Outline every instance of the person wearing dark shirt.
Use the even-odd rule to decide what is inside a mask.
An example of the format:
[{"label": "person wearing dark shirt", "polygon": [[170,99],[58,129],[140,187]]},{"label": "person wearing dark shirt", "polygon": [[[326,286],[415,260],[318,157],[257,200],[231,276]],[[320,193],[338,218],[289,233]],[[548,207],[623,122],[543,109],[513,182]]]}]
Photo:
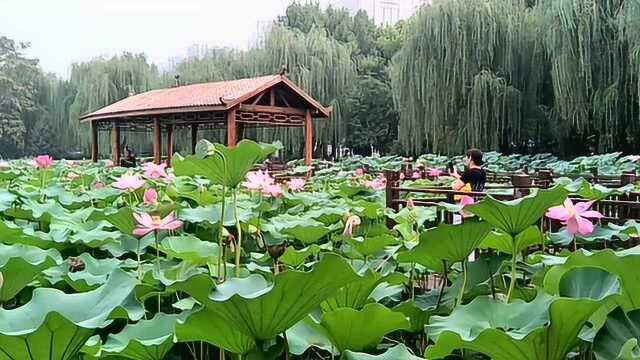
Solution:
[{"label": "person wearing dark shirt", "polygon": [[460,175],[454,167],[453,171],[449,174],[456,179],[451,187],[455,190],[461,190],[465,188],[470,188],[470,191],[475,192],[483,192],[486,181],[486,173],[482,166],[484,164],[482,151],[475,149],[471,149],[466,152],[466,155],[464,159],[465,171]]}]

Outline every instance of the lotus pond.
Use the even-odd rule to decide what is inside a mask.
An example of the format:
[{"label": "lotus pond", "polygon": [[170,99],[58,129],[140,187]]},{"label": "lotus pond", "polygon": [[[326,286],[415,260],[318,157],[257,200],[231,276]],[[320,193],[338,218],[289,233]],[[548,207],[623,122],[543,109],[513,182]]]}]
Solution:
[{"label": "lotus pond", "polygon": [[[146,163],[142,169],[121,169],[105,162],[94,164],[38,159],[0,164],[0,359],[423,359],[634,359],[639,357],[640,301],[640,247],[634,247],[640,227],[634,222],[604,224],[589,202],[571,203],[569,195],[604,197],[612,191],[580,181],[565,182],[514,201],[502,202],[490,197],[468,206],[443,205],[442,209],[408,206],[397,212],[385,208],[384,179],[355,170],[367,162],[369,168],[395,166],[397,158],[344,162],[305,179],[306,168],[296,168],[302,174],[277,183],[268,173],[253,170],[278,147],[243,140],[234,150],[202,141],[193,156],[175,156],[172,169]],[[464,214],[464,222],[458,225],[440,224],[439,210]],[[548,227],[552,218],[558,226]]]}]

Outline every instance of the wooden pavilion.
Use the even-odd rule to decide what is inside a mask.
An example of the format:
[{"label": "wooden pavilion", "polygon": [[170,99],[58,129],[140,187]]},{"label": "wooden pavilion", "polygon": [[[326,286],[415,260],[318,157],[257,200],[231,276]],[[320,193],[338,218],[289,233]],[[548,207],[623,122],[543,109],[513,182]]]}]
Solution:
[{"label": "wooden pavilion", "polygon": [[297,127],[304,128],[304,159],[306,164],[310,166],[313,155],[313,118],[328,118],[332,111],[331,107],[325,107],[281,74],[261,77],[227,81],[180,86],[170,88],[154,90],[131,96],[91,113],[82,116],[79,121],[91,124],[92,138],[91,156],[94,163],[98,160],[98,131],[111,131],[112,158],[117,165],[121,161],[121,131],[134,131],[153,132],[153,150],[154,162],[158,164],[162,161],[162,133],[166,133],[167,151],[167,162],[170,166],[174,143],[173,134],[176,128],[191,128],[192,152],[195,148],[199,129],[226,129],[227,146],[234,146],[244,135],[244,129],[251,127]]}]

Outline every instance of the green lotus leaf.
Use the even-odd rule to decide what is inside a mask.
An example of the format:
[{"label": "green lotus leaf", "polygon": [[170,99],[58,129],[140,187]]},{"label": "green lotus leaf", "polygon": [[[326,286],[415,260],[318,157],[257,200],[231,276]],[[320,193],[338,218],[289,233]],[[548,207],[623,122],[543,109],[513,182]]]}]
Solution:
[{"label": "green lotus leaf", "polygon": [[593,351],[597,359],[602,360],[631,360],[640,359],[640,348],[638,342],[640,339],[640,310],[635,310],[625,313],[623,309],[619,307],[608,315],[606,322],[596,335],[593,344]]},{"label": "green lotus leaf", "polygon": [[56,289],[42,288],[35,289],[31,300],[26,304],[18,308],[10,310],[0,309],[0,359],[58,359],[62,360],[74,358],[88,338],[98,329],[109,325],[116,318],[127,318],[138,321],[143,315],[143,310],[135,298],[134,290],[137,283],[136,279],[120,270],[115,270],[104,285],[94,290],[78,294],[66,294]]},{"label": "green lotus leaf", "polygon": [[[360,200],[351,202],[352,210],[358,215],[364,218],[373,219],[377,219],[381,218],[384,214],[385,207],[381,203],[376,201],[371,201]],[[349,203],[349,201],[346,202]]]},{"label": "green lotus leaf", "polygon": [[355,238],[349,238],[348,241],[349,245],[360,255],[365,258],[378,254],[383,251],[387,247],[392,245],[396,245],[400,242],[395,237],[389,234],[381,234],[383,235],[371,236],[363,238],[359,237]]},{"label": "green lotus leaf", "polygon": [[160,250],[170,257],[184,260],[197,265],[205,265],[209,263],[216,263],[217,261],[219,251],[218,244],[210,242],[205,242],[194,236],[188,235],[181,236],[170,236],[166,237],[161,241]]},{"label": "green lotus leaf", "polygon": [[109,213],[104,213],[104,219],[107,221],[120,231],[125,234],[132,235],[133,231],[136,226],[133,215],[132,209],[128,207],[124,207],[119,209],[115,212]]},{"label": "green lotus leaf", "polygon": [[57,232],[47,233],[37,231],[25,224],[21,226],[6,220],[4,221],[0,221],[0,238],[4,244],[21,244],[39,247],[43,249],[54,248],[60,248],[61,244],[64,240],[64,236],[52,236],[52,234],[65,234]]},{"label": "green lotus leaf", "polygon": [[323,311],[327,312],[347,307],[348,308],[360,309],[367,303],[374,289],[386,280],[385,278],[378,273],[370,269],[366,269],[363,274],[353,281],[341,288],[332,296],[321,303],[321,307]]},{"label": "green lotus leaf", "polygon": [[633,309],[640,308],[640,275],[634,270],[640,267],[640,245],[631,249],[615,252],[611,248],[593,253],[582,250],[576,252],[569,256],[563,264],[551,267],[544,278],[544,288],[551,293],[557,293],[560,286],[560,281],[564,274],[575,268],[596,267],[607,271],[619,277],[622,290],[621,296],[616,299],[625,310],[629,311]]},{"label": "green lotus leaf", "polygon": [[61,281],[65,281],[75,290],[79,292],[85,292],[94,289],[103,284],[107,281],[110,274],[117,268],[137,268],[136,262],[130,259],[123,261],[114,258],[100,259],[96,259],[86,252],[77,257],[84,263],[84,269],[80,271],[74,272],[69,271],[69,262],[64,262],[58,266],[45,269],[43,273],[51,283],[55,284]]},{"label": "green lotus leaf", "polygon": [[137,360],[163,360],[174,344],[174,340],[175,328],[178,321],[186,317],[186,314],[182,315],[171,315],[162,313],[158,313],[150,320],[142,320],[134,324],[127,325],[122,331],[116,334],[110,334],[104,344],[98,347],[97,353],[93,356],[108,357],[117,355],[119,357]]},{"label": "green lotus leaf", "polygon": [[398,330],[405,330],[410,328],[410,323],[402,313],[392,311],[383,305],[376,303],[372,303],[364,306],[361,311],[349,308],[340,308],[324,314],[321,321],[322,326],[326,329],[333,343],[340,352],[347,350],[360,351],[370,349],[374,349],[380,342],[385,334]]},{"label": "green lotus leaf", "polygon": [[[236,354],[245,354],[255,348],[256,344],[254,340],[236,329],[211,309],[204,308],[189,315],[187,319],[178,323],[176,327],[176,335],[179,342],[194,341],[203,341]],[[210,283],[203,281],[199,285],[209,287]],[[197,283],[192,283],[192,285],[197,285]]]},{"label": "green lotus leaf", "polygon": [[0,288],[0,304],[1,304],[15,297],[22,289],[34,280],[36,276],[44,270],[62,262],[61,256],[58,251],[54,249],[44,250],[36,247],[18,244],[14,245],[5,245],[0,243],[0,271],[3,275],[4,281]]},{"label": "green lotus leaf", "polygon": [[424,326],[427,322],[431,312],[423,309],[413,300],[408,300],[395,306],[392,310],[403,314],[410,322],[410,327],[408,331],[415,333],[423,332]]},{"label": "green lotus leaf", "polygon": [[585,178],[580,178],[566,185],[565,184],[565,189],[570,192],[578,195],[586,199],[593,200],[601,200],[613,195],[622,195],[634,190],[634,184],[629,184],[623,187],[617,188],[609,188],[599,184],[591,184]]},{"label": "green lotus leaf", "polygon": [[490,196],[488,196],[477,204],[465,206],[465,210],[474,214],[480,217],[502,231],[510,235],[514,236],[537,222],[544,214],[551,207],[561,204],[567,196],[567,192],[562,186],[557,186],[549,190],[539,190],[532,194],[522,198],[510,201],[500,201]]},{"label": "green lotus leaf", "polygon": [[291,246],[287,247],[285,251],[278,259],[278,261],[284,264],[295,268],[301,265],[311,256],[317,255],[320,251],[321,247],[315,244],[313,244],[305,248],[298,250]]},{"label": "green lotus leaf", "polygon": [[68,222],[59,223],[55,220],[49,225],[52,232],[56,231],[65,232],[68,234],[65,241],[73,244],[77,243],[81,243],[93,248],[100,247],[110,243],[117,243],[122,233],[119,231],[110,231],[105,228],[112,226],[106,221],[96,221],[84,222],[80,224],[74,224],[72,225]]},{"label": "green lotus leaf", "polygon": [[611,227],[607,227],[596,225],[592,233],[588,235],[579,235],[581,234],[572,235],[567,231],[566,227],[557,232],[551,233],[548,234],[551,242],[557,245],[566,246],[572,243],[575,237],[579,243],[591,243],[597,241],[607,240],[610,241],[616,238],[627,240],[628,236],[624,232],[617,230]]},{"label": "green lotus leaf", "polygon": [[486,238],[481,243],[479,247],[483,249],[495,249],[503,253],[513,254],[515,245],[515,251],[516,254],[520,253],[529,247],[534,245],[538,245],[542,244],[543,236],[538,226],[530,226],[515,236],[515,244],[512,242],[512,237],[506,233],[494,231],[490,232]]},{"label": "green lotus leaf", "polygon": [[564,359],[578,341],[578,336],[583,326],[592,314],[598,310],[606,299],[616,294],[619,289],[619,283],[617,277],[602,270],[587,269],[589,276],[597,275],[596,281],[591,280],[585,273],[583,268],[566,273],[559,291],[561,298],[542,293],[529,303],[517,299],[508,304],[485,296],[475,298],[471,303],[455,308],[449,317],[433,316],[426,328],[430,337],[435,340],[435,344],[427,348],[426,356],[430,359],[439,359],[448,355],[456,349],[464,348],[483,353],[495,360],[519,359],[544,360],[557,360]]},{"label": "green lotus leaf", "polygon": [[333,203],[332,207],[324,207],[317,209],[309,210],[305,215],[310,218],[321,222],[325,225],[329,225],[337,223],[342,219],[347,212],[346,208],[335,207]]},{"label": "green lotus leaf", "polygon": [[422,261],[428,258],[437,259],[436,263],[446,261],[449,265],[464,260],[479,246],[482,241],[491,231],[492,225],[486,222],[476,222],[468,221],[461,225],[454,225],[442,224],[435,228],[426,231],[421,234],[419,244],[409,251],[398,254],[398,261],[403,262],[411,262],[421,264],[425,266],[432,266],[432,263]]},{"label": "green lotus leaf", "polygon": [[261,340],[271,340],[305,317],[311,310],[333,294],[342,287],[357,279],[356,275],[344,259],[334,254],[326,254],[311,272],[302,272],[291,270],[276,275],[271,285],[261,275],[252,275],[243,279],[233,278],[218,286],[214,292],[209,294],[201,290],[194,292],[192,288],[183,286],[182,290],[188,293],[199,301],[204,307],[217,313],[220,317],[240,331],[254,339]]},{"label": "green lotus leaf", "polygon": [[269,223],[263,225],[264,230],[271,233],[280,233],[291,237],[305,244],[310,244],[315,243],[328,234],[332,229],[318,221],[308,218],[286,214],[282,214],[270,219]]},{"label": "green lotus leaf", "polygon": [[326,329],[310,315],[309,315],[287,330],[286,333],[290,353],[297,355],[301,355],[310,348],[313,347],[324,350],[330,353],[335,351],[332,344]]},{"label": "green lotus leaf", "polygon": [[[181,210],[178,216],[182,220],[192,223],[204,223],[215,227],[220,221],[222,213],[222,207],[221,203],[217,203],[210,205],[193,208],[186,208]],[[235,224],[234,208],[227,203],[223,221],[225,226],[234,226]],[[249,209],[244,208],[239,205],[237,209],[238,211],[238,218],[240,222],[244,223],[250,220],[253,216],[253,212]]]},{"label": "green lotus leaf", "polygon": [[[17,198],[17,196],[6,189],[0,189],[0,212],[2,212],[12,207],[12,205]],[[0,172],[1,174],[5,174],[8,172]]]},{"label": "green lotus leaf", "polygon": [[[391,212],[387,213],[387,216],[392,219],[398,224],[407,223],[415,223],[419,226],[423,226],[426,221],[431,221],[436,220],[437,216],[437,208],[431,207],[417,206],[419,207],[410,208],[406,207],[402,209],[397,213]],[[458,208],[456,212],[457,212],[461,209]]]},{"label": "green lotus leaf", "polygon": [[198,205],[203,206],[209,205],[214,203],[218,200],[218,196],[214,195],[214,193],[206,189],[204,185],[199,183],[193,179],[188,177],[176,177],[168,187],[167,186],[166,192],[171,198],[176,199],[181,198],[190,199],[196,202]]},{"label": "green lotus leaf", "polygon": [[372,355],[365,353],[354,352],[347,350],[342,355],[341,360],[418,360],[423,358],[413,355],[405,345],[400,344],[386,350],[383,354],[377,355]]},{"label": "green lotus leaf", "polygon": [[356,195],[363,194],[367,194],[371,192],[371,189],[367,188],[362,185],[357,184],[344,183],[340,185],[338,193],[342,197],[350,199],[355,197]]},{"label": "green lotus leaf", "polygon": [[174,171],[177,176],[194,176],[199,175],[207,178],[216,184],[226,186],[231,188],[235,188],[244,180],[247,173],[254,168],[255,165],[263,161],[270,155],[279,149],[279,146],[274,144],[261,144],[246,139],[239,142],[233,149],[219,144],[213,144],[209,143],[205,140],[201,140],[197,145],[199,151],[198,155],[183,157],[178,154],[174,157],[172,164]]}]

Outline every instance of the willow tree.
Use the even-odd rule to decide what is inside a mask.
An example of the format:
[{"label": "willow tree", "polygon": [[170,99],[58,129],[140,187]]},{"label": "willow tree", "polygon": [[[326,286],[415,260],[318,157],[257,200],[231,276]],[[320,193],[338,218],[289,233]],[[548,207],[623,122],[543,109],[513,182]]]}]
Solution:
[{"label": "willow tree", "polygon": [[541,27],[545,48],[551,62],[551,69],[556,112],[561,122],[579,132],[599,137],[599,151],[607,151],[628,147],[638,134],[638,60],[639,48],[638,37],[639,5],[637,1],[612,0],[601,1],[591,0],[576,1],[572,0],[541,1],[537,10],[545,20]]},{"label": "willow tree", "polygon": [[535,114],[538,104],[527,101],[530,96],[535,97],[541,82],[544,65],[543,53],[535,41],[536,23],[525,1],[485,0],[451,0],[436,2],[431,6],[423,8],[407,27],[407,40],[393,63],[392,78],[395,99],[400,112],[399,141],[408,152],[420,153],[426,150],[447,153],[459,152],[467,147],[498,148],[512,142],[517,142],[533,134],[525,133],[523,119],[528,114]]},{"label": "willow tree", "polygon": [[[356,77],[355,66],[351,58],[352,49],[353,45],[342,43],[328,36],[320,29],[313,30],[306,34],[296,30],[292,30],[281,26],[274,26],[266,41],[263,51],[264,70],[286,67],[288,77],[305,90],[325,105],[333,105],[333,114],[329,121],[316,122],[316,142],[320,144],[331,144],[335,147],[342,142],[348,135],[345,121],[341,110],[344,106],[344,96]],[[288,132],[291,137],[291,130],[282,129],[280,133]]]},{"label": "willow tree", "polygon": [[[148,62],[145,55],[125,53],[122,55],[113,57],[109,59],[98,58],[89,62],[73,64],[71,73],[70,82],[75,86],[77,94],[69,110],[69,127],[73,135],[77,140],[77,144],[83,148],[88,148],[90,139],[88,127],[80,125],[78,120],[81,115],[98,109],[132,95],[150,90],[161,86],[160,78],[157,68]],[[106,136],[100,142],[106,152],[108,146],[108,140]]]}]

